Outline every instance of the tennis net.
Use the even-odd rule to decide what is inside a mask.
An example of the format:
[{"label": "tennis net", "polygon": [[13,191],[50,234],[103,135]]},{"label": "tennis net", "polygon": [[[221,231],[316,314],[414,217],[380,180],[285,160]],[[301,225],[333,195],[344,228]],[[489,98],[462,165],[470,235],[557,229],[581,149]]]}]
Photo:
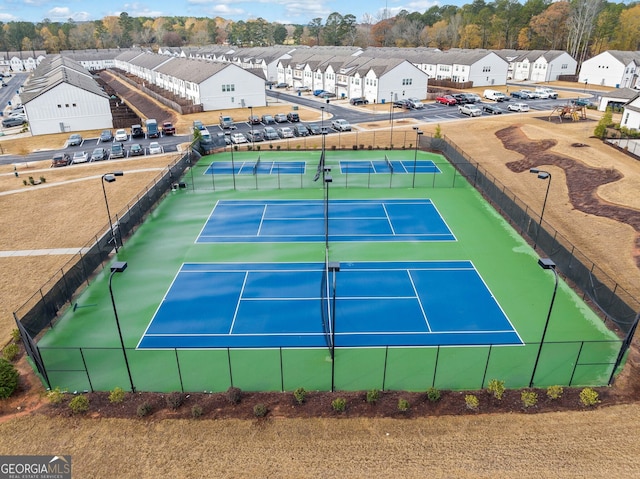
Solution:
[{"label": "tennis net", "polygon": [[395,172],[394,171],[394,168],[389,159],[388,158],[388,157],[385,153],[385,161],[391,173]]},{"label": "tennis net", "polygon": [[260,154],[256,162],[253,167],[253,175],[256,175],[261,161],[261,159]]},{"label": "tennis net", "polygon": [[323,331],[325,335],[326,344],[330,351],[333,351],[332,321],[331,298],[331,285],[329,263],[329,253],[327,248],[325,251],[325,266],[322,275],[320,300],[321,298],[321,316]]}]

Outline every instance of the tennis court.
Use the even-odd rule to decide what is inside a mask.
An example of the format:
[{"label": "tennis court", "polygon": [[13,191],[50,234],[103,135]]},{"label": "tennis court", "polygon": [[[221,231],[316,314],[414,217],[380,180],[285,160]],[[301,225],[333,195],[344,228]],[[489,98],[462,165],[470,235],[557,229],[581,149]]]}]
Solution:
[{"label": "tennis court", "polygon": [[[540,343],[554,288],[554,276],[537,265],[538,255],[446,161],[431,153],[417,152],[417,162],[433,162],[440,172],[413,176],[379,171],[360,183],[348,181],[342,162],[386,163],[383,152],[341,150],[327,153],[324,166],[331,168],[332,183],[316,180],[319,152],[262,152],[260,164],[292,163],[297,175],[261,175],[264,180],[256,189],[256,175],[236,175],[241,167],[253,171],[258,156],[253,152],[226,153],[202,158],[182,179],[187,186],[169,194],[113,258],[129,263],[125,272],[113,274],[106,267],[77,297],[76,302],[37,343],[52,385],[72,390],[106,390],[129,385],[128,368],[137,391],[223,391],[232,385],[246,390],[341,389],[477,389],[494,377],[512,388],[529,386],[538,353],[535,385],[606,385],[622,343],[563,281],[559,283],[544,344]],[[414,151],[393,151],[393,161],[401,161],[405,167],[413,167]],[[127,362],[119,341],[115,317],[116,305]],[[215,176],[204,173],[219,166]]]}]

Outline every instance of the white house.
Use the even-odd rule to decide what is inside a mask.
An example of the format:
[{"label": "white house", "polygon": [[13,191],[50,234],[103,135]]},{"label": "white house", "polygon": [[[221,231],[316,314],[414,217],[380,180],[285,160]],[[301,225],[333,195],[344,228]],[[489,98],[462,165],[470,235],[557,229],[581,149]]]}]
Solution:
[{"label": "white house", "polygon": [[47,55],[46,51],[42,50],[33,50],[29,51],[8,51],[0,52],[0,72],[6,73],[11,72],[33,71]]},{"label": "white house", "polygon": [[640,130],[640,93],[634,97],[634,98],[624,105],[623,110],[622,119],[620,125],[629,129]]},{"label": "white house", "polygon": [[132,51],[135,54],[143,53],[143,50],[138,48],[126,49],[117,49],[100,49],[78,50],[71,50],[61,51],[60,54],[77,62],[89,71],[106,69],[115,67],[115,58],[124,52]]},{"label": "white house", "polygon": [[56,54],[43,60],[26,83],[20,95],[20,99],[24,106],[32,134],[39,135],[72,131],[113,128],[109,97],[82,66],[75,62]]},{"label": "white house", "polygon": [[430,56],[436,63],[436,79],[450,79],[455,82],[473,82],[473,86],[482,86],[505,85],[506,81],[508,66],[508,62],[503,58],[491,50],[477,49],[452,49],[442,52],[433,52]]},{"label": "white house", "polygon": [[605,111],[609,107],[621,107],[638,95],[638,91],[630,88],[620,88],[609,91],[600,93],[598,104],[598,111]]},{"label": "white house", "polygon": [[543,82],[556,81],[560,75],[575,75],[577,71],[577,61],[565,51],[559,50],[517,50],[505,49],[494,51],[508,62],[507,80]]},{"label": "white house", "polygon": [[583,62],[579,74],[579,82],[597,85],[619,88],[633,88],[640,89],[640,51],[624,51],[608,50]]}]

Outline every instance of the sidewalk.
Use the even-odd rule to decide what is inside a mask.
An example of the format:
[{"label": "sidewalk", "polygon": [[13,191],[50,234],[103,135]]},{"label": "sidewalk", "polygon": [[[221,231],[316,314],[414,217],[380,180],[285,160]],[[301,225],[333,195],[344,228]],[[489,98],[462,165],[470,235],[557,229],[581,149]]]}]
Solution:
[{"label": "sidewalk", "polygon": [[57,249],[49,249],[27,250],[0,251],[0,257],[15,257],[34,256],[57,255],[74,255],[80,253],[86,253],[88,250],[88,248],[59,248]]}]

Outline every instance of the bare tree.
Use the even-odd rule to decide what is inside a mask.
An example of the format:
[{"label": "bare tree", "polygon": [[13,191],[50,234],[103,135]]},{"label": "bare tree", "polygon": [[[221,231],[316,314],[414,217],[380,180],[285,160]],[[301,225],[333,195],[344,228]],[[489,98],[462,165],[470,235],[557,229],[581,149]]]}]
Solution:
[{"label": "bare tree", "polygon": [[572,4],[569,20],[569,32],[567,40],[567,52],[571,55],[578,61],[579,66],[587,56],[591,37],[595,27],[597,18],[604,5],[603,0],[575,0]]}]

